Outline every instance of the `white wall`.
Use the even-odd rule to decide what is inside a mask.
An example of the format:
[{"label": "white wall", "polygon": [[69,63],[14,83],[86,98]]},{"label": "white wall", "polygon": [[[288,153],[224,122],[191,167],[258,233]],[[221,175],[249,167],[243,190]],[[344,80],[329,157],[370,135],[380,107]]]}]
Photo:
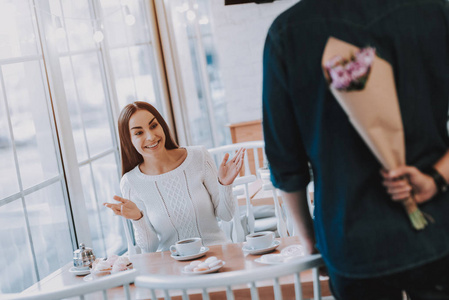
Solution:
[{"label": "white wall", "polygon": [[212,0],[210,3],[215,41],[217,48],[219,60],[219,66],[225,86],[225,96],[227,101],[228,119],[229,123],[235,123],[261,119],[262,115],[262,57],[264,44],[267,32],[272,22],[279,14],[299,1],[297,0],[280,0],[266,4],[245,4],[224,6],[224,0]]}]

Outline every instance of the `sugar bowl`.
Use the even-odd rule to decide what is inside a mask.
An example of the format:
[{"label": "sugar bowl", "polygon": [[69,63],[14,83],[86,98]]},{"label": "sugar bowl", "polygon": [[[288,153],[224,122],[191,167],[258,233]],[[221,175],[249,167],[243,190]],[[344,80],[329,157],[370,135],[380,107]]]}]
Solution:
[{"label": "sugar bowl", "polygon": [[73,260],[74,267],[80,269],[84,268],[88,268],[95,260],[95,256],[91,248],[86,247],[84,243],[80,243],[79,248],[80,246],[80,248],[74,251]]}]

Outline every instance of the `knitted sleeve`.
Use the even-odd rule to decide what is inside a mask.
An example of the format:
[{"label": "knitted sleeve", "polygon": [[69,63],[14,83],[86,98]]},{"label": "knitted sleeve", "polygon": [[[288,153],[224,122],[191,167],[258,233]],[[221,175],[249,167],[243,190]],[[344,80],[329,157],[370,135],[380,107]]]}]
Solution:
[{"label": "knitted sleeve", "polygon": [[136,243],[141,248],[143,252],[153,252],[157,251],[159,244],[159,240],[156,232],[149,219],[146,214],[146,207],[143,201],[139,199],[137,195],[133,195],[131,187],[125,174],[122,178],[121,183],[121,192],[123,197],[132,201],[137,205],[142,212],[143,216],[142,218],[136,221],[132,221]]},{"label": "knitted sleeve", "polygon": [[202,147],[203,152],[204,164],[203,172],[204,178],[204,184],[210,195],[215,211],[215,215],[222,220],[226,221],[230,221],[232,219],[235,208],[235,203],[232,192],[232,184],[225,186],[220,184],[218,180],[218,172],[212,157],[206,148]]}]

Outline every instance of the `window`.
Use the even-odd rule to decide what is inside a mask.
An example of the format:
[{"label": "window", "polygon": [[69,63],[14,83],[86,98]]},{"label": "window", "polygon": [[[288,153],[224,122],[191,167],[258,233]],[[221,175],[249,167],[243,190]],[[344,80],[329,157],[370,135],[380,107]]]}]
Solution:
[{"label": "window", "polygon": [[67,208],[68,200],[52,109],[47,83],[43,56],[39,44],[36,20],[33,16],[33,10],[28,1],[16,0],[1,4],[0,18],[3,22],[1,31],[0,62],[0,162],[2,167],[0,178],[0,262],[4,267],[0,272],[1,292],[21,291],[71,259],[73,240],[74,236],[71,217]]},{"label": "window", "polygon": [[4,267],[0,272],[0,293],[19,292],[71,261],[73,252],[81,242],[92,248],[97,257],[123,253],[127,247],[120,218],[101,205],[111,200],[114,194],[119,194],[120,169],[116,125],[118,113],[123,106],[135,100],[147,101],[155,105],[170,122],[170,113],[166,105],[167,97],[164,93],[163,72],[155,45],[153,11],[149,1],[135,0],[122,1],[116,0],[0,0],[0,124],[0,258],[0,262]]},{"label": "window", "polygon": [[[123,253],[127,248],[121,220],[101,205],[112,200],[113,194],[119,194],[120,171],[118,138],[116,126],[119,112],[127,104],[136,100],[146,101],[157,107],[171,128],[175,129],[172,114],[177,116],[178,134],[183,145],[201,145],[212,147],[230,142],[223,88],[210,23],[209,2],[205,0],[192,1],[100,0],[0,0],[0,264],[7,267],[0,269],[0,292],[5,293],[22,291],[72,260],[72,254],[81,242],[92,248],[97,257]],[[170,58],[163,61],[159,35],[169,38],[175,64],[176,78],[171,87],[180,88],[181,107],[168,96],[166,78],[172,76],[171,71],[166,71]],[[156,24],[155,9],[158,8],[159,20],[165,19],[165,12],[170,13],[168,32],[160,33],[161,23]]]},{"label": "window", "polygon": [[229,130],[227,126],[227,114],[224,93],[224,89],[220,75],[218,59],[216,54],[211,23],[210,4],[209,0],[174,0],[165,2],[166,8],[169,12],[169,25],[172,45],[176,52],[176,64],[175,68],[180,78],[178,84],[182,86],[181,104],[184,108],[184,117],[188,124],[188,139],[190,144],[203,145],[208,148],[231,143]]}]

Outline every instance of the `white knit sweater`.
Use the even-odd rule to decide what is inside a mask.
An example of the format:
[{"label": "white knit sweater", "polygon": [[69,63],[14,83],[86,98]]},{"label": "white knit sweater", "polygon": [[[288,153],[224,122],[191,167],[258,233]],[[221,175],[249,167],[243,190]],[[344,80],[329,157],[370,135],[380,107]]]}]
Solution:
[{"label": "white knit sweater", "polygon": [[187,147],[187,156],[183,163],[175,169],[160,175],[147,175],[142,173],[138,166],[124,175],[121,180],[121,191],[123,197],[132,201],[142,210],[143,216],[140,220],[132,222],[134,226],[137,245],[145,252],[165,251],[178,240],[194,237],[202,237],[204,246],[230,242],[218,225],[217,218],[228,222],[232,219],[235,206],[232,193],[232,185],[224,186],[218,182],[217,170],[211,156],[204,147]]}]

